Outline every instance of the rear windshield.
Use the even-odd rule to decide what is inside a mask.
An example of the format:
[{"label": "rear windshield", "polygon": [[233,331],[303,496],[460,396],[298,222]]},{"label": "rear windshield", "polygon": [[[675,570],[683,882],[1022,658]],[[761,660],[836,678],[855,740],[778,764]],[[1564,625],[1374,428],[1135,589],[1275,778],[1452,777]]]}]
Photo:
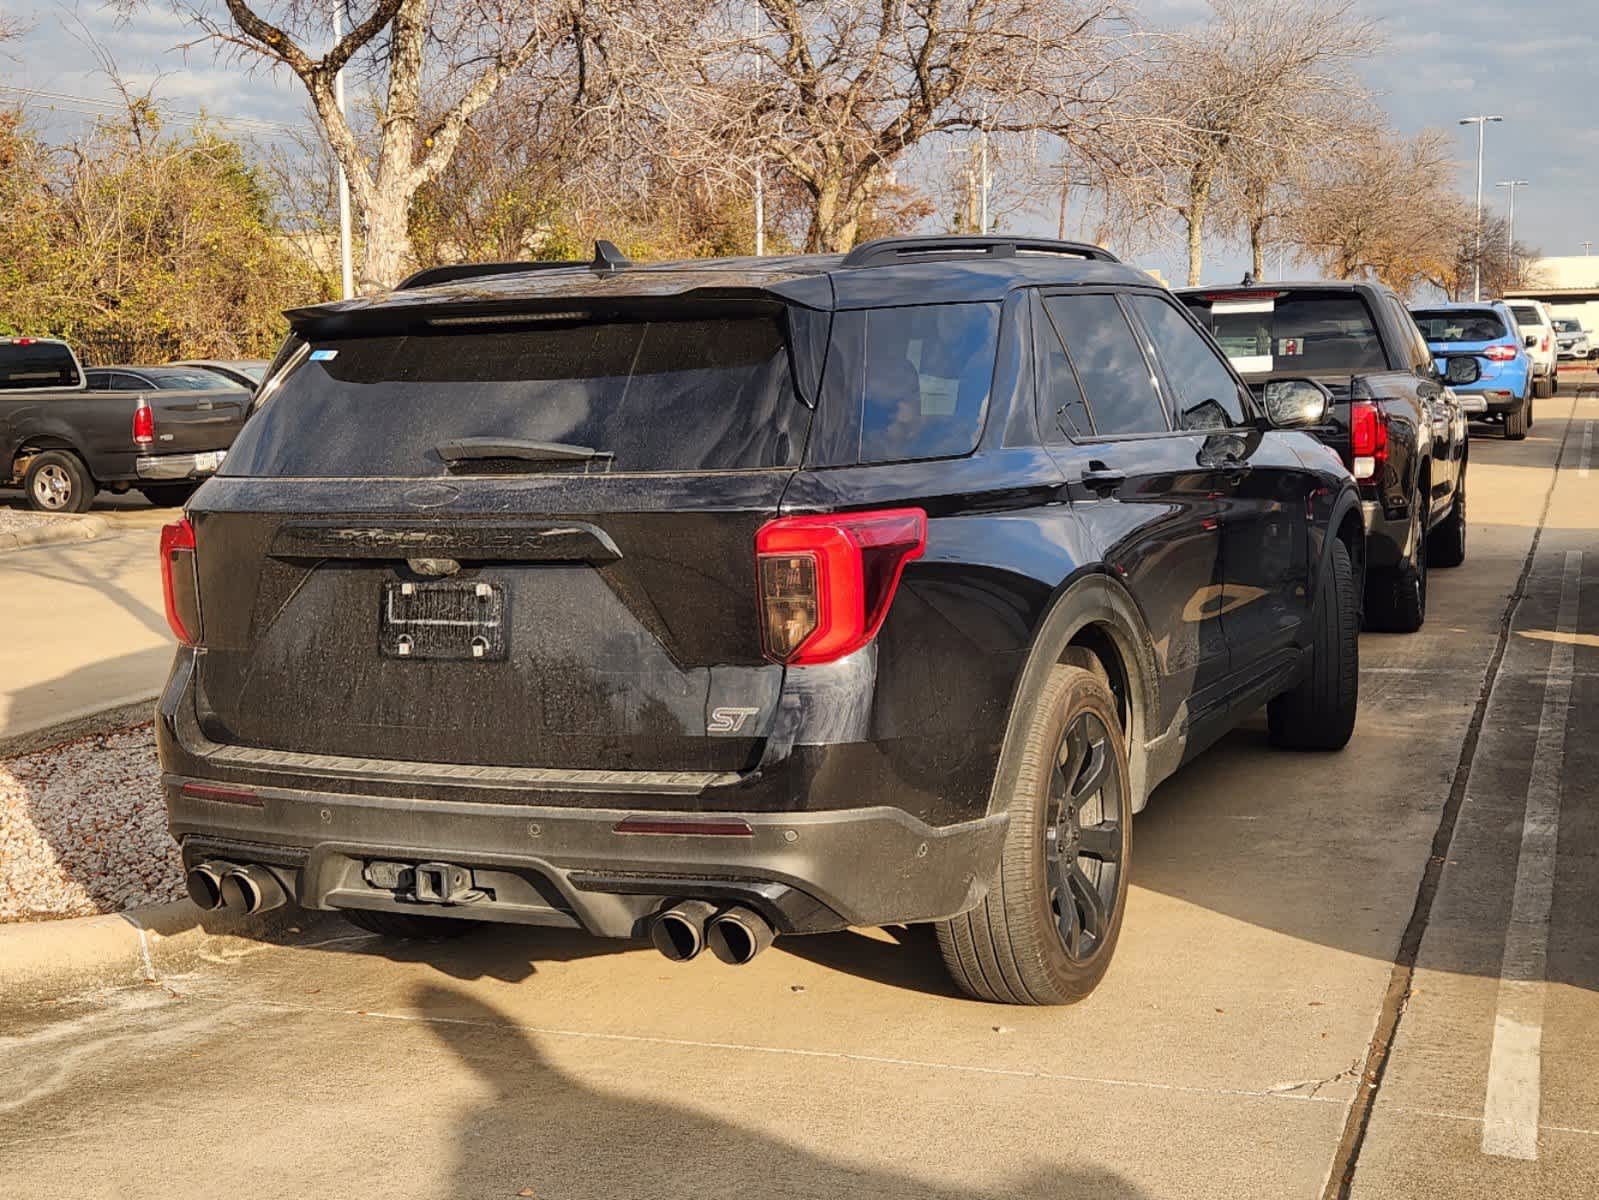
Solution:
[{"label": "rear windshield", "polygon": [[55,342],[0,342],[0,390],[64,388],[76,388],[82,383],[77,366],[71,353],[65,345]]},{"label": "rear windshield", "polygon": [[241,476],[437,476],[453,472],[438,448],[462,438],[589,447],[597,456],[588,460],[457,462],[454,473],[589,471],[643,472],[769,468],[798,464],[808,413],[795,395],[780,319],[762,315],[662,321],[567,322],[469,332],[442,330],[313,342],[308,356],[267,398],[233,444],[223,473]]},{"label": "rear windshield", "polygon": [[1543,324],[1542,319],[1535,309],[1516,306],[1512,306],[1511,311],[1519,326],[1539,326]]},{"label": "rear windshield", "polygon": [[1507,331],[1498,313],[1491,309],[1414,309],[1412,315],[1428,341],[1434,343],[1490,341],[1505,336]]},{"label": "rear windshield", "polygon": [[1388,365],[1371,313],[1360,296],[1347,292],[1284,292],[1208,296],[1200,293],[1181,297],[1211,334],[1241,372],[1296,371],[1357,371],[1386,369]]}]

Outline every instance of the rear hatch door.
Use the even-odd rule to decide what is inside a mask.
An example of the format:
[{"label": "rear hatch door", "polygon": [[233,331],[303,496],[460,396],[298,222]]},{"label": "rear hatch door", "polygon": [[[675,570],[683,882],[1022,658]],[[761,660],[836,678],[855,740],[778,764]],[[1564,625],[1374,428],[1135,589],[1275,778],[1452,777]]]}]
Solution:
[{"label": "rear hatch door", "polygon": [[1472,390],[1493,385],[1522,356],[1515,330],[1508,328],[1501,316],[1491,307],[1467,309],[1416,309],[1411,312],[1441,371],[1447,379],[1449,360],[1460,357],[1474,358],[1480,373],[1479,380],[1472,384],[1451,384],[1458,390]]},{"label": "rear hatch door", "polygon": [[201,657],[201,727],[224,744],[349,758],[570,770],[741,771],[758,762],[782,686],[782,669],[763,659],[755,591],[754,533],[775,513],[803,450],[811,416],[790,362],[791,320],[781,305],[722,302],[469,323],[413,322],[410,327],[323,338],[308,333],[309,355],[267,395],[194,512],[206,652]]}]

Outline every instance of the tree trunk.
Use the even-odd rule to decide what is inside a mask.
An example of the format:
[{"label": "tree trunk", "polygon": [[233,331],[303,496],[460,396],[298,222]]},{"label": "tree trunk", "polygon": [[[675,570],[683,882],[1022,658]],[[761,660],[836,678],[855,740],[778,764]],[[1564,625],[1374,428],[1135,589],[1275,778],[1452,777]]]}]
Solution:
[{"label": "tree trunk", "polygon": [[1250,241],[1252,260],[1252,274],[1257,281],[1265,278],[1265,261],[1264,220],[1250,224]]},{"label": "tree trunk", "polygon": [[359,274],[359,291],[365,294],[389,290],[398,283],[411,265],[411,248],[408,227],[408,216],[413,193],[403,187],[399,180],[381,180],[373,189],[372,201],[364,215],[364,249]]},{"label": "tree trunk", "polygon": [[1203,233],[1213,181],[1213,169],[1205,164],[1195,168],[1191,176],[1189,200],[1186,214],[1188,226],[1188,286],[1198,286],[1201,282],[1204,252],[1203,243]]}]

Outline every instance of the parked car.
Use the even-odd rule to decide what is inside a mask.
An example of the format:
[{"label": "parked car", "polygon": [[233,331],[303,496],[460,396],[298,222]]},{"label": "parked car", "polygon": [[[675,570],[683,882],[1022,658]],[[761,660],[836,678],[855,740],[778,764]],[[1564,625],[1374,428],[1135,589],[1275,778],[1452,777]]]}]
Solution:
[{"label": "parked car", "polygon": [[86,511],[98,489],[139,490],[155,505],[180,505],[217,466],[242,423],[249,396],[236,386],[224,385],[208,390],[169,390],[108,371],[104,388],[91,389],[87,380],[97,372],[85,372],[71,348],[59,339],[0,338],[0,484],[21,486],[32,509],[55,512]]},{"label": "parked car", "polygon": [[1252,385],[1261,389],[1284,377],[1307,376],[1328,388],[1334,402],[1314,433],[1351,471],[1358,485],[1365,518],[1365,620],[1369,628],[1401,632],[1418,630],[1425,620],[1428,566],[1458,566],[1466,554],[1466,474],[1469,446],[1466,418],[1399,297],[1385,286],[1368,283],[1256,283],[1248,279],[1238,287],[1185,289],[1177,293]]},{"label": "parked car", "polygon": [[448,934],[485,920],[576,927],[610,937],[648,934],[667,957],[747,961],[777,935],[932,920],[954,979],[970,994],[993,1001],[1057,1004],[1086,995],[1106,969],[1123,919],[1132,818],[1156,784],[1264,702],[1280,746],[1341,748],[1355,719],[1362,515],[1348,472],[1300,429],[1320,423],[1328,394],[1315,382],[1283,380],[1258,402],[1170,293],[1097,247],[1043,240],[939,237],[877,240],[840,256],[629,265],[603,242],[592,266],[428,274],[429,286],[292,312],[293,339],[218,475],[162,537],[170,622],[181,644],[157,722],[171,826],[200,906],[333,908],[378,933]]},{"label": "parked car", "polygon": [[[1524,337],[1508,307],[1502,302],[1453,302],[1414,308],[1411,312],[1436,360],[1459,395],[1481,395],[1488,405],[1487,418],[1502,423],[1507,440],[1522,440],[1532,424],[1534,412],[1533,366]],[[1475,371],[1476,379],[1466,378]]]},{"label": "parked car", "polygon": [[1555,317],[1554,326],[1557,339],[1559,359],[1590,360],[1596,356],[1592,340],[1579,320],[1567,317]]},{"label": "parked car", "polygon": [[1558,349],[1553,318],[1543,301],[1513,299],[1505,302],[1515,320],[1533,364],[1534,397],[1546,398],[1558,392]]},{"label": "parked car", "polygon": [[234,360],[185,360],[170,365],[202,369],[252,391],[259,385],[268,364],[267,360],[251,359]]},{"label": "parked car", "polygon": [[236,380],[226,379],[213,372],[189,366],[137,366],[116,365],[87,367],[84,372],[87,389],[94,392],[113,391],[140,392],[165,391],[213,392],[226,389],[238,390],[242,387]]}]

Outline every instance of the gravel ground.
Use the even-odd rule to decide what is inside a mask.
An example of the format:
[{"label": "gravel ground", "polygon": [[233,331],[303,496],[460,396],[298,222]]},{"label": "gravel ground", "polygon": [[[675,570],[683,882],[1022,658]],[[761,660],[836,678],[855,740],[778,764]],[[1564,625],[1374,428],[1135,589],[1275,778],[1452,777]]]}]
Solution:
[{"label": "gravel ground", "polygon": [[127,729],[0,761],[0,922],[114,912],[138,905],[180,898],[184,893],[179,855],[168,834],[151,725]]}]

